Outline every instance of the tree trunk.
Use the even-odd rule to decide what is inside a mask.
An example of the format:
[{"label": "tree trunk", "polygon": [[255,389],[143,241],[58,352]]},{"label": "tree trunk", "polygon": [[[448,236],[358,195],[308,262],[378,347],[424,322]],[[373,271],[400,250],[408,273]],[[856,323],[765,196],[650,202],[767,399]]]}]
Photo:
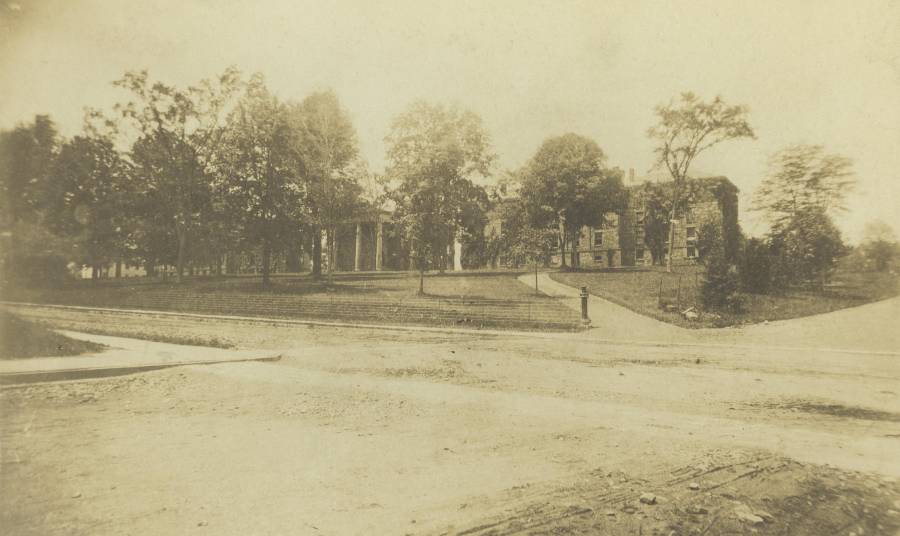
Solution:
[{"label": "tree trunk", "polygon": [[117,260],[115,266],[115,278],[118,278],[117,279],[121,277],[122,264],[122,260]]},{"label": "tree trunk", "polygon": [[668,251],[666,257],[666,272],[671,273],[672,269],[672,259],[674,252],[675,224],[675,214],[673,209],[670,218],[669,228],[669,232]]},{"label": "tree trunk", "polygon": [[535,295],[539,295],[538,280],[538,262],[536,258],[534,261],[534,265],[535,287]]},{"label": "tree trunk", "polygon": [[315,278],[320,278],[322,273],[321,256],[322,252],[321,243],[322,239],[320,227],[312,227],[312,239],[313,237],[312,246],[312,276]]},{"label": "tree trunk", "polygon": [[560,268],[567,268],[566,259],[566,247],[567,235],[565,223],[560,222],[560,257],[561,261]]},{"label": "tree trunk", "polygon": [[176,282],[180,284],[183,280],[183,275],[185,266],[187,251],[187,242],[188,240],[187,231],[179,226],[176,229],[178,245],[177,252],[177,259]]},{"label": "tree trunk", "polygon": [[570,263],[573,269],[577,268],[579,265],[577,241],[577,231],[572,231],[572,245]]},{"label": "tree trunk", "polygon": [[268,286],[270,282],[271,242],[268,237],[263,240],[262,255],[262,283],[264,286]]},{"label": "tree trunk", "polygon": [[420,276],[419,281],[419,286],[417,294],[420,295],[424,295],[424,268],[423,264],[424,263],[420,264],[419,272]]}]

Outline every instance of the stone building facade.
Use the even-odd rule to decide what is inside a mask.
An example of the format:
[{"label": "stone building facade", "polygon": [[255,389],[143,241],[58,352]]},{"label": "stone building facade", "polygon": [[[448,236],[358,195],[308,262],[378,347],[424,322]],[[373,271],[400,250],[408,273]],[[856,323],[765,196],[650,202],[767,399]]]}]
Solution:
[{"label": "stone building facade", "polygon": [[[652,258],[649,248],[645,245],[643,220],[644,210],[643,188],[641,184],[628,185],[629,195],[628,206],[622,214],[606,214],[600,227],[584,227],[573,245],[570,240],[566,245],[567,264],[574,246],[578,266],[584,268],[611,268],[623,266],[639,266],[652,264]],[[692,179],[699,188],[694,200],[683,213],[676,217],[674,245],[671,249],[673,264],[695,263],[699,257],[697,243],[701,227],[710,222],[720,226],[726,241],[726,251],[737,248],[738,232],[738,189],[725,176]],[[560,259],[558,253],[551,259],[554,265],[560,266]],[[666,255],[669,249],[667,244]]]}]

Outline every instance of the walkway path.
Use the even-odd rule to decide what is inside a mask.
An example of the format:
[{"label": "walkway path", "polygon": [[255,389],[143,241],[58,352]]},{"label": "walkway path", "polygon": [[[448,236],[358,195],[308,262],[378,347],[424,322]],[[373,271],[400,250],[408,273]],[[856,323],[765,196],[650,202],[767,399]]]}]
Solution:
[{"label": "walkway path", "polygon": [[[695,341],[690,331],[637,313],[594,295],[589,295],[588,308],[592,328],[587,333],[593,336],[612,340],[634,342],[686,343]],[[580,291],[576,288],[554,281],[547,272],[538,274],[538,287],[541,292],[560,299],[564,304],[580,312]],[[534,276],[526,273],[518,278],[523,283],[533,287]]]},{"label": "walkway path", "polygon": [[53,357],[0,360],[0,384],[20,383],[105,376],[191,364],[207,364],[227,362],[277,359],[277,353],[252,350],[230,350],[215,348],[172,344],[118,337],[105,336],[66,331],[58,331],[67,337],[107,345],[109,349],[97,353],[79,356]]},{"label": "walkway path", "polygon": [[[645,316],[591,294],[589,298],[589,315],[592,321],[592,329],[586,332],[586,336],[619,341],[652,343],[717,344],[732,346],[774,347],[851,351],[873,353],[900,354],[900,297],[813,316],[731,328],[686,329]],[[580,311],[579,289],[551,280],[549,273],[541,273],[538,278],[539,289],[549,295],[559,298],[568,306]],[[519,277],[524,284],[533,285],[533,275]]]}]

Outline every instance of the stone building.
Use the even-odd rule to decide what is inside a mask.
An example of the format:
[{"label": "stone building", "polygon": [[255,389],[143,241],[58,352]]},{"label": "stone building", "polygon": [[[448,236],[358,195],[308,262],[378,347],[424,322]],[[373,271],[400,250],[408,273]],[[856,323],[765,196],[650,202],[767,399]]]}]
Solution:
[{"label": "stone building", "polygon": [[[643,181],[636,181],[631,174],[628,186],[629,194],[628,206],[622,214],[606,214],[600,227],[584,227],[573,245],[570,240],[566,245],[567,264],[571,257],[570,251],[575,247],[577,266],[584,268],[606,268],[649,265],[653,262],[651,254],[644,240],[644,214]],[[711,222],[722,227],[722,235],[726,241],[726,252],[736,250],[738,237],[738,188],[724,176],[691,179],[698,187],[697,196],[684,212],[676,217],[674,245],[671,249],[673,264],[695,263],[698,257],[697,243],[701,226]],[[559,253],[551,258],[554,265],[560,265]],[[660,181],[664,188],[672,183]],[[667,243],[666,254],[669,248]]]}]

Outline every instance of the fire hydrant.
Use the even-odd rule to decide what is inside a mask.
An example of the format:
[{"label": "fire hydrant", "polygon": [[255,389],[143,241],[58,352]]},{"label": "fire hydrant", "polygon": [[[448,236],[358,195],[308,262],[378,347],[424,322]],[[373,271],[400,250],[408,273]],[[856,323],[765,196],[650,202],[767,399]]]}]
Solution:
[{"label": "fire hydrant", "polygon": [[581,307],[581,322],[583,326],[588,326],[592,322],[588,316],[588,290],[586,286],[582,286],[580,291]]}]

